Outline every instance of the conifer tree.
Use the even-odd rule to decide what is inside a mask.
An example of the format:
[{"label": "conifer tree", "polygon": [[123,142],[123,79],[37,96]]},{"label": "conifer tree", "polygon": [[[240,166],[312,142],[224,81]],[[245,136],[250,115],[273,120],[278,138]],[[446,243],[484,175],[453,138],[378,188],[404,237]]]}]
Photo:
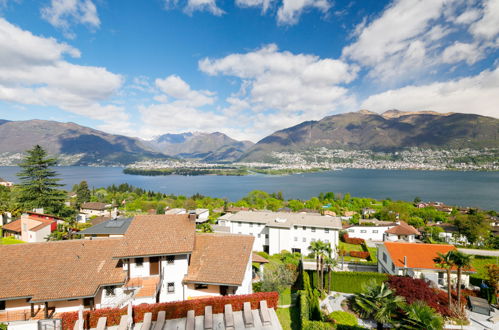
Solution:
[{"label": "conifer tree", "polygon": [[81,181],[76,190],[77,197],[76,198],[76,208],[80,209],[81,204],[85,203],[90,201],[91,193],[88,187],[88,185],[86,181]]},{"label": "conifer tree", "polygon": [[50,169],[51,166],[56,166],[57,160],[48,157],[46,152],[41,146],[37,145],[33,149],[26,151],[27,155],[19,165],[22,169],[17,175],[20,180],[20,190],[19,201],[25,210],[29,210],[36,208],[44,208],[44,212],[57,213],[64,207],[64,201],[65,197],[63,191],[58,189],[61,185],[56,172]]}]

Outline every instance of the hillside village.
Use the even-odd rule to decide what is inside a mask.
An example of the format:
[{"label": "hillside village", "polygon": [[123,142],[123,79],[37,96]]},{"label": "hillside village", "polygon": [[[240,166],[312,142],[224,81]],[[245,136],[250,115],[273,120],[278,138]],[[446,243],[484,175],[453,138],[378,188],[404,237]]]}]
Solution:
[{"label": "hillside village", "polygon": [[[68,192],[61,191],[52,180],[42,196],[31,193],[29,177],[23,171],[21,184],[12,184],[3,180],[0,189],[2,220],[2,236],[0,248],[0,323],[13,327],[36,327],[48,324],[56,328],[181,329],[243,328],[258,329],[326,329],[347,327],[366,328],[389,326],[420,326],[430,321],[421,318],[429,315],[436,329],[464,326],[472,329],[478,325],[490,329],[497,326],[499,217],[494,211],[458,208],[438,202],[425,202],[417,198],[412,202],[360,198],[328,192],[306,201],[284,199],[281,193],[251,192],[237,203],[199,195],[189,197],[150,192],[124,184],[119,186],[90,190],[84,180]],[[23,170],[39,162],[52,163],[43,151],[35,148],[28,153]],[[380,307],[388,312],[380,316],[374,311]],[[367,303],[380,305],[373,310],[365,307]],[[56,173],[49,173],[46,179],[55,178]]]}]

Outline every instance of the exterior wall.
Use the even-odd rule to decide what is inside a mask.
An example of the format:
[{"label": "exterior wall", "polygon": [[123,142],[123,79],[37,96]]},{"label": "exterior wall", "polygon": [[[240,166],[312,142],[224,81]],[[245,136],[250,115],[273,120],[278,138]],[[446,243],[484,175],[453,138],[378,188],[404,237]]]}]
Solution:
[{"label": "exterior wall", "polygon": [[[338,244],[339,231],[335,229],[330,229],[307,226],[293,226],[290,228],[272,227],[268,227],[264,224],[232,221],[221,218],[217,224],[229,227],[231,233],[251,235],[255,237],[253,251],[264,251],[264,245],[268,245],[270,254],[278,253],[282,250],[292,251],[292,249],[298,249],[305,255],[311,252],[308,248],[313,240],[320,240],[330,244],[334,252]],[[283,241],[287,235],[288,242]],[[283,234],[274,232],[275,231],[284,232]]]},{"label": "exterior wall", "polygon": [[241,286],[237,287],[236,294],[240,295],[245,294],[249,294],[253,292],[252,287],[252,268],[251,255],[249,260]]},{"label": "exterior wall", "polygon": [[415,243],[415,235],[401,235],[387,234],[385,240],[388,241],[396,242],[399,241]]},{"label": "exterior wall", "polygon": [[[150,276],[150,269],[149,258],[145,257],[144,256],[142,266],[138,266],[136,263],[134,258],[130,259],[130,278],[141,277],[145,277]],[[128,264],[129,263],[125,262],[123,264],[125,270],[127,270]]]},{"label": "exterior wall", "polygon": [[385,231],[393,226],[353,226],[347,229],[349,237],[361,238],[365,240],[378,241],[383,241],[384,237]]},{"label": "exterior wall", "polygon": [[87,217],[88,218],[92,216],[109,216],[111,215],[111,211],[107,210],[96,210],[86,209],[82,209],[81,208],[80,213],[86,215]]},{"label": "exterior wall", "polygon": [[208,220],[209,216],[209,211],[205,211],[207,212],[204,212],[198,215],[196,221],[198,223],[204,222]]},{"label": "exterior wall", "polygon": [[220,296],[220,286],[216,285],[208,285],[208,289],[195,289],[195,284],[191,283],[184,285],[185,293],[185,300],[197,297],[208,296]]},{"label": "exterior wall", "polygon": [[439,237],[449,244],[458,244],[466,245],[469,243],[467,239],[464,235],[460,235],[456,233],[455,234],[448,232],[441,232],[440,234],[439,232]]},{"label": "exterior wall", "polygon": [[[181,300],[188,299],[184,292],[184,286],[182,282],[184,277],[188,271],[188,265],[189,255],[176,255],[173,263],[169,264],[165,258],[161,258],[161,264],[160,266],[162,270],[163,278],[161,285],[160,292],[160,302],[176,301]],[[168,283],[174,283],[174,290],[173,294],[168,292]]]},{"label": "exterior wall", "polygon": [[26,242],[30,242],[29,230],[41,224],[39,221],[34,220],[27,217],[21,216],[21,239]]},{"label": "exterior wall", "polygon": [[28,242],[44,242],[47,240],[45,239],[51,232],[51,226],[49,225],[47,226],[46,226],[37,231],[33,231],[29,230],[28,233]]}]

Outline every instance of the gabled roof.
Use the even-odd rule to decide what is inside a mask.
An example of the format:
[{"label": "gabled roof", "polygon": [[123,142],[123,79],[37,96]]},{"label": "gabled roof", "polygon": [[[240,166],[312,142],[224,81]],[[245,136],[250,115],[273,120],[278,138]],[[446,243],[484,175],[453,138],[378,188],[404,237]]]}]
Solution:
[{"label": "gabled roof", "polygon": [[115,252],[114,257],[119,258],[166,255],[184,253],[190,253],[194,250],[195,222],[190,221],[188,215],[139,215],[134,217],[121,244]]},{"label": "gabled roof", "polygon": [[218,219],[233,221],[259,223],[274,227],[279,227],[290,228],[294,225],[334,229],[342,229],[341,220],[339,217],[323,216],[319,214],[305,213],[269,212],[271,211],[241,211],[235,214],[230,214],[228,213]]},{"label": "gabled roof", "polygon": [[269,261],[265,258],[261,256],[255,252],[253,252],[252,255],[252,262],[259,263],[268,263]]},{"label": "gabled roof", "polygon": [[[426,244],[416,243],[394,242],[385,242],[383,243],[389,254],[392,261],[396,267],[403,268],[404,266],[404,257],[406,257],[407,265],[408,268],[421,269],[430,269],[441,270],[441,268],[437,267],[433,259],[437,257],[439,253],[444,254],[452,250],[457,250],[453,245],[439,244]],[[472,268],[471,271],[475,271]]]},{"label": "gabled roof", "polygon": [[184,282],[229,285],[240,285],[242,284],[248,263],[251,257],[254,237],[249,235],[224,234],[218,233],[205,234],[197,233],[195,247],[191,257],[188,273],[184,278]]},{"label": "gabled roof", "polygon": [[420,232],[412,226],[400,220],[400,224],[393,227],[387,230],[386,233],[396,235],[420,235]]},{"label": "gabled roof", "polygon": [[81,205],[81,209],[98,210],[104,210],[108,208],[109,208],[109,204],[98,202],[86,202]]},{"label": "gabled roof", "polygon": [[78,234],[85,235],[122,235],[126,233],[132,221],[132,218],[119,218],[115,219],[111,219],[100,223],[79,232]]},{"label": "gabled roof", "polygon": [[112,253],[121,242],[121,239],[91,240],[77,240],[50,242],[9,245],[0,245],[0,299],[6,299],[18,297],[31,297],[31,301],[36,302],[83,297],[91,297],[95,295],[99,287],[103,285],[118,285],[124,283],[126,275],[122,268],[118,266],[118,260],[112,259]]},{"label": "gabled roof", "polygon": [[7,230],[13,232],[21,233],[21,219],[18,219],[7,224],[3,225],[2,229],[5,230]]},{"label": "gabled roof", "polygon": [[37,231],[42,229],[50,225],[55,222],[54,220],[38,219],[35,220],[42,223],[36,226],[29,229],[27,230],[30,231]]}]

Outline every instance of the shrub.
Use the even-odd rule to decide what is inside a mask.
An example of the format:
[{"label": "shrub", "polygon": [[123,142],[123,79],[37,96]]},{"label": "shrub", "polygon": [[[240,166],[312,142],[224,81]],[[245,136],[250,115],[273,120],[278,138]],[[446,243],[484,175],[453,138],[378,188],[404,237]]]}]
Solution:
[{"label": "shrub", "polygon": [[333,320],[334,320],[335,324],[339,324],[343,325],[354,326],[358,325],[358,321],[356,317],[352,314],[347,312],[341,311],[335,311],[331,313],[330,313],[328,317]]},{"label": "shrub", "polygon": [[[166,319],[173,319],[186,317],[188,310],[194,310],[196,315],[204,315],[204,310],[205,306],[213,306],[213,313],[223,313],[225,304],[231,304],[234,312],[242,310],[244,302],[250,302],[252,309],[258,309],[260,301],[266,300],[269,308],[276,308],[278,303],[278,292],[262,292],[246,295],[238,295],[197,299],[163,303],[151,304],[144,304],[133,306],[133,315],[134,323],[142,322],[145,313],[150,312],[153,314],[153,320],[155,320],[159,311],[166,311]],[[95,328],[100,317],[107,317],[107,326],[119,325],[121,315],[127,314],[127,307],[121,309],[115,308],[100,309],[84,312],[85,328]],[[78,312],[67,312],[61,314],[62,324],[63,329],[73,329],[75,323],[78,318]]]},{"label": "shrub", "polygon": [[342,241],[349,244],[361,245],[361,244],[365,243],[365,240],[361,238],[350,238],[348,234],[349,233],[344,233],[342,237]]},{"label": "shrub", "polygon": [[349,254],[352,257],[360,258],[364,259],[368,259],[370,257],[370,253],[369,252],[361,251],[350,251]]},{"label": "shrub", "polygon": [[340,292],[349,293],[361,293],[363,285],[373,279],[379,284],[386,281],[389,277],[385,274],[372,272],[331,272],[331,290]]}]

